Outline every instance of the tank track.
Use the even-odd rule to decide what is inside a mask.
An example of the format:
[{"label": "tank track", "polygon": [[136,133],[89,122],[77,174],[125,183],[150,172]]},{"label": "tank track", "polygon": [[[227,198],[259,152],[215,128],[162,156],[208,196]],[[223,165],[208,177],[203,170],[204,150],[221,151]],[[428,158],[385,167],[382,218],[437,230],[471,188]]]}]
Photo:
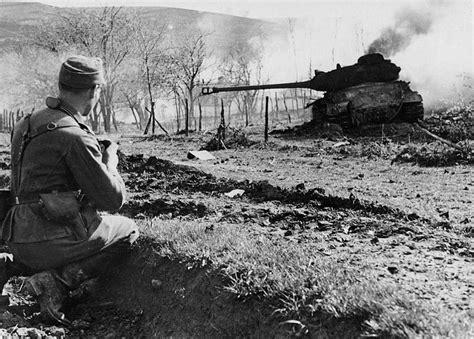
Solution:
[{"label": "tank track", "polygon": [[327,106],[323,100],[319,99],[312,104],[312,113],[313,117],[312,118],[313,122],[317,124],[321,124],[325,122],[326,120],[326,116]]},{"label": "tank track", "polygon": [[331,117],[327,117],[326,122],[340,125],[342,129],[346,130],[347,129],[351,128],[352,124],[353,126],[349,112],[347,112],[347,111],[342,114],[340,114],[337,116]]},{"label": "tank track", "polygon": [[416,122],[419,120],[423,120],[424,114],[424,110],[422,102],[413,102],[411,103],[404,103],[401,108],[400,113],[397,115],[396,120],[411,123]]}]

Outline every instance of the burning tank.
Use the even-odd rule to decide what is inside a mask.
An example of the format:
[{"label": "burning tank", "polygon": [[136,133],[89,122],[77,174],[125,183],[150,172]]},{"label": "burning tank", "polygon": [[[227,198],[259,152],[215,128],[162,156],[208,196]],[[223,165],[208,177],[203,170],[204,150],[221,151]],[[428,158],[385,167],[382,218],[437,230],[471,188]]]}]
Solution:
[{"label": "burning tank", "polygon": [[338,64],[336,69],[327,72],[315,71],[315,76],[310,80],[302,82],[285,83],[249,86],[225,87],[204,87],[201,92],[206,95],[215,93],[248,90],[298,88],[306,88],[325,92],[322,98],[317,99],[306,106],[312,108],[314,122],[329,122],[338,124],[345,128],[355,127],[367,124],[379,124],[399,121],[408,122],[415,122],[422,119],[424,113],[421,94],[410,89],[408,82],[398,80],[400,68],[389,60],[384,58],[381,54],[375,53],[361,56],[356,64],[342,67]]}]

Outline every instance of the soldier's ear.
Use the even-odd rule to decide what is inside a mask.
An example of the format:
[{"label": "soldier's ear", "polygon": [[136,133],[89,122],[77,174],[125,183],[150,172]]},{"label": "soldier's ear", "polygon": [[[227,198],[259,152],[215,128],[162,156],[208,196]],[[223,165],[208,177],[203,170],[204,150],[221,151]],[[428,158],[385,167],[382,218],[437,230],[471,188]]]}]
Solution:
[{"label": "soldier's ear", "polygon": [[94,85],[96,86],[92,87],[89,93],[89,95],[90,99],[97,98],[101,97],[100,96],[101,90],[101,85]]}]

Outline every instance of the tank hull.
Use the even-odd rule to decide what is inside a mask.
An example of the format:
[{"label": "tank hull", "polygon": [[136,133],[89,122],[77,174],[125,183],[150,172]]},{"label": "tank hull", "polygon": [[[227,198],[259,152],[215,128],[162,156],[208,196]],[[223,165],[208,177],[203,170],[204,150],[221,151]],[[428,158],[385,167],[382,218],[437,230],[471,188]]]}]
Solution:
[{"label": "tank hull", "polygon": [[397,121],[414,122],[423,119],[424,112],[423,108],[421,95],[416,92],[411,90],[408,83],[403,81],[393,81],[389,82],[370,82],[338,90],[326,92],[323,98],[316,100],[312,105],[313,120],[316,122],[325,122],[336,123],[340,125],[344,128],[357,127],[362,125],[388,123]]}]

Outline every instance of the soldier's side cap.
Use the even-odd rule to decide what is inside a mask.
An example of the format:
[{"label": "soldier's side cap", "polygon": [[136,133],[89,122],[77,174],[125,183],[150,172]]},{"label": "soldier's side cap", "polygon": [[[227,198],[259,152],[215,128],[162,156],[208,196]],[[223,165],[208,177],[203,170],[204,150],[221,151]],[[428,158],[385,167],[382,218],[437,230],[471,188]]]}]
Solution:
[{"label": "soldier's side cap", "polygon": [[102,60],[99,58],[80,56],[73,56],[69,58],[62,64],[59,75],[59,82],[64,85],[74,88],[83,89],[94,87],[94,85],[105,83],[103,72]]}]

